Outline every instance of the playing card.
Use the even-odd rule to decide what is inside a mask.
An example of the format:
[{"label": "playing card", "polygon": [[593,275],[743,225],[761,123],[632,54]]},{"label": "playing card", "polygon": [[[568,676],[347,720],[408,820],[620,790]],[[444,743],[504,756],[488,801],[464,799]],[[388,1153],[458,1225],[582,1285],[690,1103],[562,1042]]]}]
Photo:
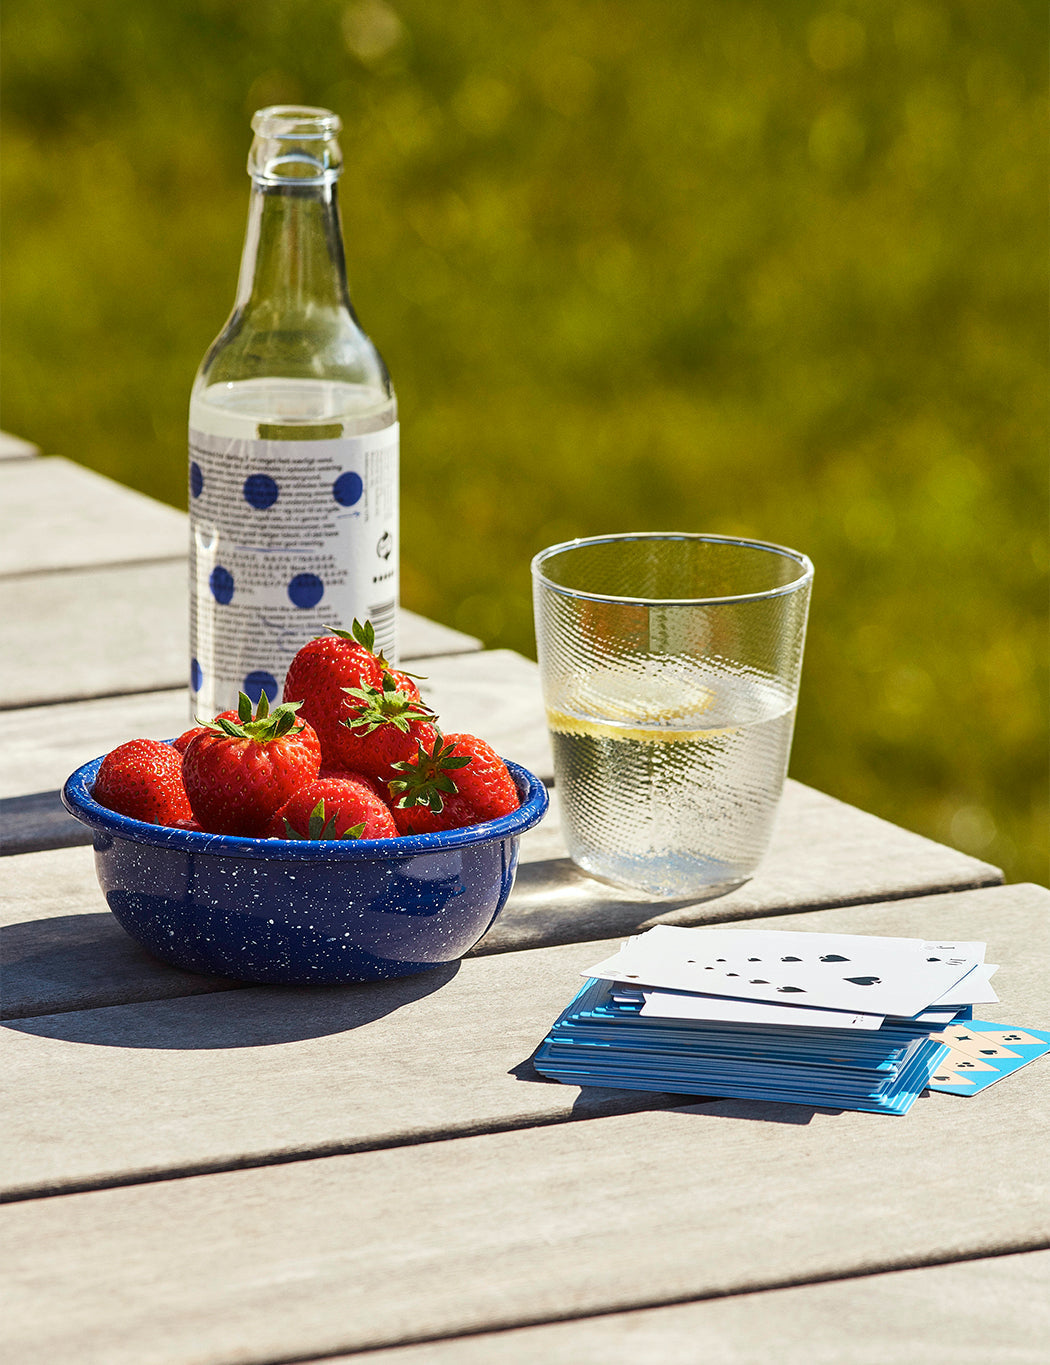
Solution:
[{"label": "playing card", "polygon": [[642,991],[644,1002],[641,1011],[642,1016],[780,1025],[791,1027],[866,1029],[873,1030],[880,1028],[885,1016],[736,999],[679,992]]},{"label": "playing card", "polygon": [[1016,1071],[1050,1051],[1050,1033],[1032,1029],[1022,1029],[971,1019],[964,1024],[953,1025],[934,1036],[934,1040],[946,1043],[952,1049],[940,1062],[929,1082],[929,1089],[968,1095],[975,1094]]},{"label": "playing card", "polygon": [[929,943],[925,941],[799,932],[689,929],[659,925],[625,944],[618,953],[584,972],[585,976],[663,989],[842,1010],[859,1013],[913,1016],[943,995],[983,958],[984,944]]},{"label": "playing card", "polygon": [[1029,1055],[1016,1049],[1042,1048],[1042,1037],[1032,1032],[1013,1029],[999,1025],[988,1025],[981,1021],[969,1021],[945,1029],[940,1036],[953,1048],[976,1058],[988,1060],[1014,1059]]},{"label": "playing card", "polygon": [[998,1002],[999,998],[990,984],[990,978],[998,969],[998,964],[978,964],[943,995],[930,1004],[935,1008],[942,1006],[993,1003]]},{"label": "playing card", "polygon": [[569,1084],[762,1099],[888,1114],[905,1114],[948,1049],[908,1022],[875,1030],[819,1030],[640,1016],[631,992],[622,992],[605,981],[591,979],[559,1017],[534,1057],[537,1071]]}]

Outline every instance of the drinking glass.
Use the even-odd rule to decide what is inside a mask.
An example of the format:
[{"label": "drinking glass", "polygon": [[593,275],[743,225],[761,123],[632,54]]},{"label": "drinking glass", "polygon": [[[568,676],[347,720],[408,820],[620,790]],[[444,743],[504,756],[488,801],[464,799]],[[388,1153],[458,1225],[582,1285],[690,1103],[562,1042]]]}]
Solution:
[{"label": "drinking glass", "polygon": [[750,879],[768,847],[788,765],[813,570],[806,555],[773,544],[701,534],[650,533],[596,537],[559,544],[540,552],[532,562],[537,647],[565,839],[573,861],[593,877],[661,899],[708,899],[727,893]]}]

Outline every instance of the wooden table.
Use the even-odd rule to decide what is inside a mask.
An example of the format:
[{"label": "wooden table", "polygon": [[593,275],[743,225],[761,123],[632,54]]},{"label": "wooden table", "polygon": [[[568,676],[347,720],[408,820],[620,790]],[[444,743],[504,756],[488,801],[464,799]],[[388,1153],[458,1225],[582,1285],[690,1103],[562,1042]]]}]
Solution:
[{"label": "wooden table", "polygon": [[[587,967],[640,925],[760,921],[782,927],[988,940],[1002,1002],[987,1017],[1045,1029],[1049,892],[1038,886],[1003,886],[997,869],[790,782],[773,850],[753,882],[719,901],[662,907],[590,882],[567,861],[555,814],[524,839],[517,886],[500,921],[459,969],[374,985],[308,990],[247,987],[170,970],[142,953],[106,911],[81,829],[57,805],[57,790],[72,767],[136,733],[161,737],[185,727],[185,518],[65,461],[0,445],[7,493],[0,577],[3,678],[0,724],[3,901],[6,1259],[15,1294],[4,1325],[8,1359],[21,1365],[186,1365],[279,1362],[652,1362],[1031,1362],[1048,1360],[1047,1062],[971,1100],[927,1094],[906,1118],[558,1085],[537,1076],[529,1059]],[[549,781],[551,766],[534,664],[406,612],[403,639],[448,727],[475,729]]]}]

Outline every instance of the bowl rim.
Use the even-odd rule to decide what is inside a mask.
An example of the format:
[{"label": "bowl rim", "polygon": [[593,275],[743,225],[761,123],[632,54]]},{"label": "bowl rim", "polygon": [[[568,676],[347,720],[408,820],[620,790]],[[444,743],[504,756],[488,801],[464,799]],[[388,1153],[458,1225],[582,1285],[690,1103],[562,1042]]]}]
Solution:
[{"label": "bowl rim", "polygon": [[522,801],[519,809],[509,814],[480,824],[442,832],[369,840],[300,841],[224,835],[158,825],[128,817],[104,807],[91,796],[94,782],[104,754],[75,769],[63,786],[60,799],[68,813],[93,830],[142,845],[194,853],[259,860],[346,862],[363,861],[385,861],[462,848],[517,836],[539,823],[549,807],[549,797],[544,782],[522,766],[504,758]]}]

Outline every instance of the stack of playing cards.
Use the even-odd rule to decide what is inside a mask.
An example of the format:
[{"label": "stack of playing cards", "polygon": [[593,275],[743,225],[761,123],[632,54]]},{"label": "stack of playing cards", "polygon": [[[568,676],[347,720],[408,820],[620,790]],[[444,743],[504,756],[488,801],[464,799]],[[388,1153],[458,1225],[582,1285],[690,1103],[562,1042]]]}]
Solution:
[{"label": "stack of playing cards", "polygon": [[[958,1076],[951,1064],[960,1045],[934,1036],[967,1020],[969,1029],[1001,1027],[972,1022],[972,1005],[998,1000],[989,983],[996,966],[984,963],[985,944],[815,933],[659,926],[627,941],[620,951],[582,974],[590,979],[557,1021],[535,1056],[537,1071],[566,1083],[769,1100],[893,1114],[905,1114],[933,1076]],[[1046,1052],[1050,1036],[1025,1029],[1023,1037]],[[1027,1048],[1025,1060],[1040,1054]]]}]

